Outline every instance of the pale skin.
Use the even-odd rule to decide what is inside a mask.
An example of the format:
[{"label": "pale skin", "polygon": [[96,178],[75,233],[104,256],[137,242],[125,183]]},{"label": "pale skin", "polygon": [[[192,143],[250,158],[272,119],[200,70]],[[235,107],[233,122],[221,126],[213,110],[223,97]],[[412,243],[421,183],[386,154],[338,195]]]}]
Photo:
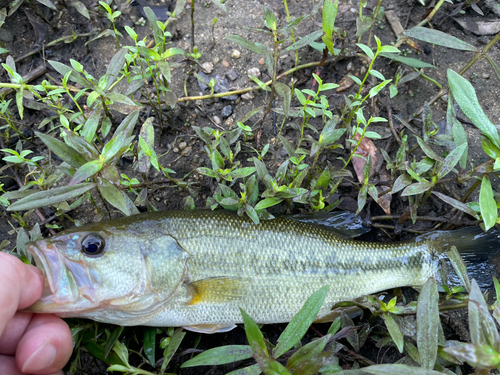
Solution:
[{"label": "pale skin", "polygon": [[62,369],[71,356],[73,345],[70,329],[64,321],[52,314],[36,314],[20,311],[28,307],[41,297],[44,283],[44,278],[40,270],[33,266],[27,265],[11,255],[0,252],[0,374],[17,375],[63,375]]}]

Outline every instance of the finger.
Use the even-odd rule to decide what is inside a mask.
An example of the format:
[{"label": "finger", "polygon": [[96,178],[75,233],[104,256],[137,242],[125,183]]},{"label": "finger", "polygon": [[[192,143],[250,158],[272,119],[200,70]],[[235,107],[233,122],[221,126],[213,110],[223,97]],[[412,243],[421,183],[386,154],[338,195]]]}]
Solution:
[{"label": "finger", "polygon": [[13,356],[15,354],[17,346],[21,338],[24,334],[32,318],[33,314],[29,312],[17,312],[12,319],[7,325],[0,339],[0,354],[11,355]]},{"label": "finger", "polygon": [[[8,356],[0,355],[0,374],[5,375],[31,375],[29,374],[23,373],[19,371],[16,365],[14,357]],[[58,371],[56,372],[44,374],[45,375],[64,375],[63,371]]]},{"label": "finger", "polygon": [[69,360],[71,356],[73,348],[73,343],[71,333],[67,324],[61,319],[51,314],[35,314],[32,319],[27,328],[17,347],[16,356],[17,367],[24,373],[33,374],[48,374],[61,370]]},{"label": "finger", "polygon": [[0,252],[0,306],[3,306],[0,310],[0,336],[1,336],[8,321],[10,321],[18,309],[22,309],[28,307],[41,297],[44,283],[44,279],[40,270],[33,266],[26,265],[13,256]]}]

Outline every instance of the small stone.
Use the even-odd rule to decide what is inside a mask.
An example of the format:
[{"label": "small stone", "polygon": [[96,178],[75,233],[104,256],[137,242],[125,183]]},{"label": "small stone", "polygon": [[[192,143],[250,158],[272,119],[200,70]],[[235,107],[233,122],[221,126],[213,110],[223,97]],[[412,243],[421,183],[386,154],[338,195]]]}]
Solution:
[{"label": "small stone", "polygon": [[353,66],[352,62],[349,62],[346,69],[348,70],[346,71],[351,71],[353,70]]},{"label": "small stone", "polygon": [[236,80],[239,76],[239,74],[233,69],[231,69],[226,72],[226,77],[232,81]]},{"label": "small stone", "polygon": [[174,149],[173,147],[173,152],[175,153],[179,153],[179,148],[175,147]]},{"label": "small stone", "polygon": [[239,59],[241,56],[241,54],[239,50],[234,49],[232,52],[231,57],[231,58],[235,59]]},{"label": "small stone", "polygon": [[222,111],[221,114],[223,118],[227,118],[227,117],[231,116],[232,112],[232,108],[229,104],[228,106],[225,106]]},{"label": "small stone", "polygon": [[186,142],[180,142],[178,146],[180,150],[181,149],[182,150],[186,148],[187,144]]},{"label": "small stone", "polygon": [[249,93],[246,93],[242,95],[241,96],[242,99],[248,101],[252,100],[254,97],[254,96],[251,92],[247,92]]},{"label": "small stone", "polygon": [[227,60],[223,59],[222,61],[222,65],[227,68],[228,67],[230,66],[229,62]]},{"label": "small stone", "polygon": [[192,151],[192,147],[188,146],[190,147],[186,147],[181,153],[182,156],[186,157],[190,156]]},{"label": "small stone", "polygon": [[446,95],[441,96],[440,99],[445,103],[449,102],[448,101],[448,95],[444,94]]},{"label": "small stone", "polygon": [[258,61],[260,65],[264,65],[265,61],[265,58],[263,57]]},{"label": "small stone", "polygon": [[213,120],[216,125],[220,125],[221,123],[222,122],[220,117],[216,116],[215,117],[214,115]]},{"label": "small stone", "polygon": [[259,69],[257,68],[251,68],[249,69],[248,69],[247,73],[248,75],[252,75],[258,78],[259,77],[261,76],[261,73]]},{"label": "small stone", "polygon": [[201,67],[204,73],[210,74],[213,70],[214,69],[214,65],[210,62],[206,62],[202,64]]},{"label": "small stone", "polygon": [[234,121],[233,117],[229,117],[225,122],[225,123],[228,127],[232,127],[230,126],[233,125]]},{"label": "small stone", "polygon": [[482,74],[482,78],[485,79],[489,79],[491,75],[489,74],[491,73],[485,73],[487,72],[483,73]]},{"label": "small stone", "polygon": [[362,75],[366,74],[366,72],[367,70],[365,66],[362,66],[360,69],[360,74]]}]

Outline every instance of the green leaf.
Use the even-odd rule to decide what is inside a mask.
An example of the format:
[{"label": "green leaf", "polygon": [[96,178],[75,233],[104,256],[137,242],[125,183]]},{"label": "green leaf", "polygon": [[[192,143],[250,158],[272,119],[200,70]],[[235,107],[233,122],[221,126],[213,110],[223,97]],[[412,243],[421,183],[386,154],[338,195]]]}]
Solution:
[{"label": "green leaf", "polygon": [[465,170],[468,156],[468,142],[467,135],[464,128],[462,124],[457,120],[454,108],[452,96],[448,96],[448,101],[447,116],[446,120],[448,124],[451,124],[452,128],[452,133],[455,144],[457,147],[463,144],[467,145],[460,159],[460,167]]},{"label": "green leaf", "polygon": [[450,250],[446,252],[449,259],[454,269],[465,288],[468,293],[470,293],[471,287],[470,279],[469,278],[466,265],[456,247],[452,245]]},{"label": "green leaf", "polygon": [[128,216],[130,215],[130,211],[123,196],[121,191],[118,188],[108,181],[104,179],[99,177],[97,186],[104,199],[116,208],[120,210],[124,215]]},{"label": "green leaf", "polygon": [[404,189],[401,195],[404,196],[409,196],[419,194],[424,192],[430,189],[435,185],[430,182],[426,181],[422,181],[422,182],[415,183],[408,186]]},{"label": "green leaf", "polygon": [[376,86],[371,89],[370,88],[369,94],[370,98],[374,97],[375,96],[388,84],[393,80],[391,78],[390,80],[386,80],[382,82]]},{"label": "green leaf", "polygon": [[225,38],[249,50],[258,54],[264,54],[268,53],[269,49],[264,45],[259,43],[255,43],[250,41],[249,40],[237,35],[229,35],[225,37]]},{"label": "green leaf", "polygon": [[255,322],[244,310],[240,308],[240,311],[242,315],[244,324],[245,332],[249,343],[251,347],[255,349],[254,343],[258,345],[264,352],[267,357],[268,353],[267,347],[265,343],[263,335],[258,326]]},{"label": "green leaf", "polygon": [[296,314],[278,339],[277,344],[273,351],[273,356],[277,358],[284,354],[301,340],[315,319],[324,301],[328,292],[329,286],[324,286],[308,298],[306,302],[299,312]]},{"label": "green leaf", "polygon": [[264,198],[266,199],[262,200],[255,205],[254,209],[257,211],[259,211],[278,204],[283,200],[279,198]]},{"label": "green leaf", "polygon": [[246,167],[244,168],[239,168],[229,173],[229,177],[230,176],[235,179],[238,178],[242,178],[250,176],[251,174],[255,173],[256,169],[253,167]]},{"label": "green leaf", "polygon": [[358,207],[356,213],[357,214],[359,214],[365,205],[366,203],[368,190],[366,185],[363,185],[358,193],[358,197],[357,199]]},{"label": "green leaf", "polygon": [[102,109],[100,108],[95,108],[87,119],[81,132],[81,134],[85,139],[88,142],[92,142],[94,139],[101,115]]},{"label": "green leaf", "polygon": [[265,375],[292,375],[286,368],[273,358],[270,358],[267,354],[263,349],[256,345],[255,346],[255,352],[254,357],[258,364],[260,368]]},{"label": "green leaf", "polygon": [[[148,118],[144,123],[141,128],[139,135],[144,141],[148,146],[150,150],[154,150],[154,129],[152,121],[152,118]],[[138,153],[138,161],[137,168],[140,173],[147,173],[151,166],[151,157],[145,154],[141,147]]]},{"label": "green leaf", "polygon": [[283,110],[285,117],[289,116],[290,105],[291,101],[291,90],[289,86],[280,82],[275,82],[275,86],[276,92],[283,100]]},{"label": "green leaf", "polygon": [[275,31],[277,27],[277,23],[275,15],[273,10],[271,9],[273,8],[265,7],[264,11],[265,13],[265,26],[271,30]]},{"label": "green leaf", "polygon": [[62,202],[72,198],[76,198],[93,188],[96,185],[92,183],[84,183],[72,186],[65,186],[35,193],[28,196],[10,205],[7,209],[9,211],[13,211],[26,210],[43,207]]},{"label": "green leaf", "polygon": [[475,91],[471,83],[449,68],[447,72],[449,85],[454,98],[464,113],[472,122],[495,146],[500,147],[500,138],[497,130],[495,126],[488,118],[479,104]]},{"label": "green leaf", "polygon": [[438,328],[440,323],[438,301],[439,303],[439,297],[436,284],[434,278],[429,278],[423,286],[418,299],[417,310],[417,344],[420,357],[420,363],[422,367],[429,369],[433,369],[437,358],[438,342]]},{"label": "green leaf", "polygon": [[371,48],[366,45],[359,43],[358,42],[357,46],[362,49],[369,58],[373,60],[374,56],[374,54]]},{"label": "green leaf", "polygon": [[[436,68],[436,67],[430,64],[414,58],[405,57],[392,53],[380,53],[379,55],[386,58],[393,60],[418,69],[425,68]],[[419,76],[421,72],[419,72],[417,76]]]},{"label": "green leaf", "polygon": [[229,345],[227,346],[222,346],[207,350],[182,364],[181,368],[200,366],[211,366],[227,364],[251,358],[253,357],[253,352],[251,347],[247,345]]},{"label": "green leaf", "polygon": [[63,76],[64,76],[69,72],[71,72],[69,78],[70,80],[79,84],[86,88],[93,90],[93,88],[87,80],[83,78],[80,74],[71,68],[67,66],[66,65],[56,61],[48,60],[49,64],[59,73]]},{"label": "green leaf", "polygon": [[122,48],[113,56],[109,63],[106,73],[109,76],[107,84],[105,88],[107,90],[115,82],[118,77],[118,75],[123,67],[126,61],[126,56],[128,53],[128,49]]},{"label": "green leaf", "polygon": [[394,319],[391,314],[383,314],[384,321],[391,337],[392,339],[396,345],[400,353],[404,352],[403,351],[404,345],[404,338],[402,333]]},{"label": "green leaf", "polygon": [[119,326],[114,329],[106,343],[106,344],[104,348],[104,357],[108,357],[116,342],[119,338],[124,329],[125,328]]},{"label": "green leaf", "polygon": [[476,52],[477,50],[475,47],[457,38],[438,30],[421,27],[414,27],[402,33],[406,36],[434,44],[454,49],[472,51]]},{"label": "green leaf", "polygon": [[94,175],[100,171],[103,167],[103,160],[93,160],[88,162],[83,165],[77,170],[73,176],[71,181],[69,182],[69,186],[74,185]]},{"label": "green leaf", "polygon": [[471,340],[473,344],[480,345],[488,345],[495,349],[497,352],[500,351],[500,335],[497,329],[495,322],[490,314],[488,306],[480,289],[476,281],[472,279],[471,286],[471,291],[469,297],[469,327]]},{"label": "green leaf", "polygon": [[442,375],[442,373],[440,372],[424,368],[410,366],[402,364],[382,364],[380,365],[374,365],[362,368],[362,371],[370,374],[379,375],[434,375]]},{"label": "green leaf", "polygon": [[462,144],[451,151],[445,159],[442,165],[437,174],[438,181],[439,180],[446,176],[450,171],[454,169],[455,165],[459,162],[467,146],[466,144]]},{"label": "green leaf", "polygon": [[154,367],[156,363],[155,357],[156,345],[156,328],[154,327],[145,327],[144,330],[144,338],[143,342],[144,354],[149,361],[150,365]]},{"label": "green leaf", "polygon": [[468,214],[472,216],[477,219],[479,219],[479,217],[475,211],[471,209],[468,205],[448,196],[443,194],[439,192],[434,192],[433,190],[433,194],[437,196],[441,199],[455,208]]},{"label": "green leaf", "polygon": [[322,352],[326,345],[332,337],[334,335],[328,334],[318,339],[313,341],[312,341],[302,347],[291,356],[287,362],[286,368],[293,370],[301,363],[312,358]]},{"label": "green leaf", "polygon": [[[166,368],[176,352],[187,332],[183,332],[183,328],[177,328],[171,338],[170,341],[169,345],[167,347],[164,352],[164,360],[161,367],[161,372],[163,373],[165,369]],[[176,2],[179,3],[180,1]]]},{"label": "green leaf", "polygon": [[498,211],[491,184],[490,180],[488,175],[484,175],[482,179],[479,198],[480,210],[485,226],[486,231],[494,226],[498,217]]},{"label": "green leaf", "polygon": [[303,47],[307,46],[312,42],[313,42],[323,35],[323,31],[322,30],[318,30],[314,32],[305,36],[286,48],[285,51],[288,51],[286,52],[297,50]]},{"label": "green leaf", "polygon": [[86,162],[85,158],[79,153],[65,143],[51,136],[38,132],[34,132],[44,143],[50,150],[64,161],[73,167],[78,168],[85,164]]}]

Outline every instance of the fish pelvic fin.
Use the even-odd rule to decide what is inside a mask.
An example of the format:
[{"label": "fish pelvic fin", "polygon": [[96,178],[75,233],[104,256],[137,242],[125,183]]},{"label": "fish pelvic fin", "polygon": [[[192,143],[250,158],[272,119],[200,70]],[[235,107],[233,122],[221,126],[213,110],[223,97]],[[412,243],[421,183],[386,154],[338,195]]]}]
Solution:
[{"label": "fish pelvic fin", "polygon": [[231,331],[232,329],[236,328],[236,324],[230,323],[229,324],[225,323],[222,323],[218,324],[203,324],[188,326],[184,326],[183,328],[187,330],[199,333],[209,334],[225,332]]},{"label": "fish pelvic fin", "polygon": [[192,297],[187,303],[189,305],[193,305],[203,303],[220,303],[238,300],[244,297],[244,279],[235,277],[213,277],[192,282],[184,285]]}]

